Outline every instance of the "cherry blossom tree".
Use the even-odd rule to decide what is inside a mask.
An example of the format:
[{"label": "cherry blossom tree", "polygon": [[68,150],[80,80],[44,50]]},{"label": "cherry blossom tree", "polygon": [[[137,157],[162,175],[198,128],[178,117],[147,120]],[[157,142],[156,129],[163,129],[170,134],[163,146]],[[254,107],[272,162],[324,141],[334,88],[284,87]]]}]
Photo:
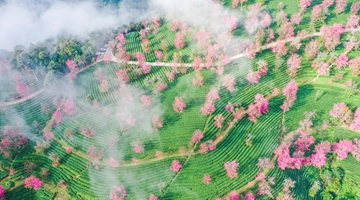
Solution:
[{"label": "cherry blossom tree", "polygon": [[305,52],[306,57],[310,60],[312,60],[318,53],[320,49],[320,46],[318,41],[317,40],[313,40],[311,41],[306,45]]},{"label": "cherry blossom tree", "polygon": [[233,16],[225,18],[225,23],[230,31],[235,30],[237,27],[237,20],[235,16]]},{"label": "cherry blossom tree", "polygon": [[340,37],[343,32],[343,29],[341,24],[334,23],[332,26],[322,26],[320,30],[321,36],[324,42],[324,46],[326,47],[328,51],[334,50],[337,45],[340,44]]},{"label": "cherry blossom tree", "polygon": [[60,125],[62,122],[62,112],[60,110],[56,110],[53,114],[52,118],[53,118],[56,124],[56,125]]},{"label": "cherry blossom tree", "polygon": [[176,112],[183,112],[186,107],[186,105],[184,101],[181,97],[175,97],[175,99],[173,105],[173,110]]},{"label": "cherry blossom tree", "polygon": [[111,62],[112,58],[112,56],[110,52],[105,52],[104,57],[103,59],[106,64],[107,62],[107,64]]},{"label": "cherry blossom tree", "polygon": [[272,48],[272,52],[275,53],[276,53],[276,57],[278,58],[286,54],[287,52],[287,46],[286,48],[285,43],[283,40],[279,40],[274,44],[276,45]]},{"label": "cherry blossom tree", "polygon": [[227,74],[223,77],[222,82],[222,86],[227,88],[229,92],[232,92],[230,93],[234,92],[235,88],[235,86],[236,82],[235,77],[230,74]]},{"label": "cherry blossom tree", "polygon": [[359,16],[357,15],[352,15],[347,19],[347,23],[345,27],[347,29],[351,28],[355,28],[359,26]]},{"label": "cherry blossom tree", "polygon": [[200,142],[200,141],[204,136],[203,132],[201,130],[197,129],[193,134],[191,139],[191,143],[192,145],[197,143]]},{"label": "cherry blossom tree", "polygon": [[151,97],[147,95],[144,95],[140,97],[141,102],[143,103],[142,107],[145,108],[150,106],[152,102],[152,101]]},{"label": "cherry blossom tree", "polygon": [[298,90],[298,88],[296,84],[295,80],[291,80],[283,90],[283,94],[286,98],[283,105],[281,106],[280,106],[284,111],[288,111],[291,106],[292,106],[293,102],[297,99],[296,94]]},{"label": "cherry blossom tree", "polygon": [[161,115],[155,114],[154,114],[152,118],[152,126],[154,131],[157,132],[158,130],[159,129],[163,127],[163,119],[159,116]]},{"label": "cherry blossom tree", "polygon": [[228,176],[232,179],[238,176],[238,171],[239,163],[235,160],[231,161],[229,161],[224,164],[224,169],[225,169]]},{"label": "cherry blossom tree", "polygon": [[258,84],[261,77],[259,72],[257,71],[250,71],[250,72],[246,77],[246,79],[250,85],[253,85]]},{"label": "cherry blossom tree", "polygon": [[88,149],[87,150],[88,155],[93,158],[99,158],[101,156],[101,152],[99,148],[98,148],[94,145],[90,145]]},{"label": "cherry blossom tree", "polygon": [[315,5],[312,10],[311,16],[311,20],[313,23],[321,20],[324,16],[324,14],[321,4],[317,4],[319,5]]},{"label": "cherry blossom tree", "polygon": [[258,194],[261,195],[267,195],[271,198],[273,198],[272,191],[272,189],[267,181],[261,181],[261,183],[259,185],[259,189]]},{"label": "cherry blossom tree", "polygon": [[360,73],[360,57],[356,57],[358,58],[355,58],[349,61],[349,68],[351,68],[353,70],[352,73],[354,76],[358,76]]},{"label": "cherry blossom tree", "polygon": [[176,38],[174,43],[175,47],[175,48],[179,49],[183,49],[185,46],[185,35],[181,32],[179,32],[176,34]]},{"label": "cherry blossom tree", "polygon": [[337,154],[337,158],[338,160],[342,160],[348,157],[348,153],[353,151],[356,147],[352,142],[352,141],[345,139],[344,139],[337,142],[333,143],[332,150]]},{"label": "cherry blossom tree", "polygon": [[210,174],[204,174],[202,181],[204,184],[209,185],[212,179],[211,178]]},{"label": "cherry blossom tree", "polygon": [[210,40],[210,34],[207,32],[203,30],[201,30],[196,34],[196,38],[197,42],[201,45],[200,46],[204,48],[209,44]]},{"label": "cherry blossom tree", "polygon": [[109,91],[109,86],[110,88],[108,81],[105,79],[103,79],[100,84],[99,86],[99,90],[101,93],[105,93]]},{"label": "cherry blossom tree", "polygon": [[255,197],[253,193],[246,193],[245,198],[244,196],[245,200],[255,200]]},{"label": "cherry blossom tree", "polygon": [[216,127],[221,128],[223,123],[225,119],[225,117],[221,114],[217,115],[214,117],[215,122],[214,123],[214,124]]},{"label": "cherry blossom tree", "polygon": [[199,86],[203,86],[204,82],[204,79],[200,71],[196,71],[195,77],[192,81],[192,84],[195,85]]},{"label": "cherry blossom tree", "polygon": [[66,147],[66,152],[68,153],[70,153],[74,150],[70,147]]},{"label": "cherry blossom tree", "polygon": [[54,135],[51,131],[44,131],[44,132],[43,136],[45,140],[49,140],[53,139]]},{"label": "cherry blossom tree", "polygon": [[115,168],[119,166],[119,163],[117,159],[110,157],[112,158],[109,158],[108,164],[111,168]]},{"label": "cherry blossom tree", "polygon": [[150,50],[150,45],[151,45],[149,40],[147,39],[143,39],[141,43],[142,50],[146,53],[150,53],[151,49]]},{"label": "cherry blossom tree", "polygon": [[239,196],[235,190],[231,191],[228,197],[229,197],[229,200],[239,200]]},{"label": "cherry blossom tree", "polygon": [[43,185],[42,184],[41,180],[34,176],[30,176],[30,177],[25,178],[24,184],[25,188],[31,188],[35,190],[41,189],[39,188]]},{"label": "cherry blossom tree", "polygon": [[348,64],[348,58],[346,54],[341,54],[335,62],[337,66],[336,65],[336,69],[342,69],[342,68],[347,66]]},{"label": "cherry blossom tree", "polygon": [[163,58],[163,53],[160,51],[155,51],[156,59],[157,57],[158,61],[159,63]]},{"label": "cherry blossom tree", "polygon": [[144,146],[142,142],[138,139],[134,141],[133,141],[131,145],[132,145],[133,149],[134,152],[137,153],[142,153],[144,150]]},{"label": "cherry blossom tree", "polygon": [[352,14],[357,15],[359,11],[360,7],[360,2],[354,2],[351,6],[350,11]]},{"label": "cherry blossom tree", "polygon": [[293,25],[297,25],[301,23],[302,19],[301,14],[300,12],[293,14],[291,18],[291,20],[290,20]]},{"label": "cherry blossom tree", "polygon": [[322,4],[321,3],[322,7],[325,7],[323,8],[327,9],[332,5],[334,4],[334,0],[324,0]]},{"label": "cherry blossom tree", "polygon": [[301,63],[301,59],[299,55],[298,54],[295,54],[291,55],[287,61],[287,63],[288,67],[287,72],[289,75],[290,76],[296,76],[298,70],[301,66],[300,67]]},{"label": "cherry blossom tree", "polygon": [[157,151],[156,150],[155,155],[158,159],[161,159],[163,155],[163,152],[161,151]]},{"label": "cherry blossom tree", "polygon": [[124,35],[125,34],[120,33],[116,38],[120,43],[122,45],[124,45],[126,41],[126,39]]},{"label": "cherry blossom tree", "polygon": [[336,0],[336,6],[335,10],[337,14],[344,12],[348,3],[348,0]]},{"label": "cherry blossom tree", "polygon": [[215,101],[219,99],[220,99],[220,97],[218,93],[218,89],[214,87],[212,87],[207,95],[207,100],[210,101]]},{"label": "cherry blossom tree", "polygon": [[182,167],[182,164],[177,160],[173,160],[171,165],[170,170],[174,172],[179,172]]},{"label": "cherry blossom tree", "polygon": [[62,105],[62,108],[63,112],[67,113],[65,114],[72,116],[70,115],[75,115],[77,111],[77,107],[74,100],[72,98],[68,98]]},{"label": "cherry blossom tree", "polygon": [[260,22],[260,24],[263,28],[267,28],[271,25],[272,19],[270,15],[271,14],[266,13],[262,18]]},{"label": "cherry blossom tree", "polygon": [[209,102],[207,102],[201,109],[202,114],[205,116],[212,114],[215,110],[215,107],[213,103]]},{"label": "cherry blossom tree", "polygon": [[196,70],[201,70],[203,68],[204,64],[203,65],[202,60],[200,56],[197,56],[194,60],[193,64],[192,65],[193,69]]},{"label": "cherry blossom tree", "polygon": [[154,194],[150,194],[149,199],[150,200],[158,200],[158,199]]},{"label": "cherry blossom tree", "polygon": [[259,162],[255,165],[258,166],[261,170],[270,169],[274,168],[274,166],[271,162],[271,159],[269,158],[259,158],[258,161]]},{"label": "cherry blossom tree", "polygon": [[126,70],[120,69],[120,70],[116,72],[117,79],[126,83],[130,81],[130,77],[128,75]]},{"label": "cherry blossom tree", "polygon": [[77,66],[74,60],[68,60],[67,59],[66,64],[71,73],[73,73],[78,70]]},{"label": "cherry blossom tree", "polygon": [[299,4],[298,5],[299,9],[300,7],[300,12],[303,13],[305,12],[305,9],[311,5],[312,0],[300,0]]},{"label": "cherry blossom tree", "polygon": [[84,136],[86,137],[93,138],[96,136],[96,130],[92,127],[81,127],[80,129],[80,133]]},{"label": "cherry blossom tree", "polygon": [[125,197],[127,193],[126,192],[125,187],[121,186],[117,186],[119,187],[114,187],[114,189],[110,192],[109,199],[112,200],[123,200]]},{"label": "cherry blossom tree", "polygon": [[19,81],[16,86],[16,89],[17,93],[21,96],[19,97],[24,97],[28,95],[30,91],[30,89],[29,85],[24,83],[24,82]]},{"label": "cherry blossom tree", "polygon": [[279,28],[277,30],[280,39],[286,39],[294,36],[295,35],[294,32],[294,28],[290,22],[283,22]]}]

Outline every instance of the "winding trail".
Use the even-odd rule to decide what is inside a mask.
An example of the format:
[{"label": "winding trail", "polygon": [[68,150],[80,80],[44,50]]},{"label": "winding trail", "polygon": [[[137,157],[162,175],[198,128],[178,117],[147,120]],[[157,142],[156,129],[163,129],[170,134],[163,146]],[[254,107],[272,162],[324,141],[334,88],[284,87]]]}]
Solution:
[{"label": "winding trail", "polygon": [[[315,33],[311,33],[304,36],[298,36],[282,40],[278,40],[274,42],[266,44],[266,45],[260,47],[255,51],[258,52],[264,50],[269,49],[275,46],[278,41],[282,41],[286,43],[292,42],[298,40],[303,40],[309,38],[321,36],[321,32],[317,32]],[[17,100],[6,102],[0,102],[0,107],[3,106],[9,106],[17,104],[25,101],[32,98],[45,91],[45,89],[43,88],[39,90],[32,94]],[[192,67],[192,63],[179,63],[159,62],[145,62],[146,65],[153,66],[161,66],[172,67],[175,63],[179,66],[190,67],[188,68]],[[131,61],[125,62],[121,60],[116,58],[113,54],[111,48],[110,50],[110,47],[106,50],[111,52],[112,57],[111,61],[118,63],[126,63],[132,65],[137,65],[140,63],[137,61]],[[246,53],[242,53],[238,54],[231,57],[230,56],[230,61],[233,61],[241,58],[246,56]],[[96,64],[104,60],[99,60],[93,63],[92,63],[76,72],[75,73],[75,74],[79,73]],[[356,28],[353,28],[345,29],[343,33],[347,33],[350,32],[354,33],[356,32],[360,32],[360,27]],[[317,77],[313,79],[315,80],[319,77]]]}]

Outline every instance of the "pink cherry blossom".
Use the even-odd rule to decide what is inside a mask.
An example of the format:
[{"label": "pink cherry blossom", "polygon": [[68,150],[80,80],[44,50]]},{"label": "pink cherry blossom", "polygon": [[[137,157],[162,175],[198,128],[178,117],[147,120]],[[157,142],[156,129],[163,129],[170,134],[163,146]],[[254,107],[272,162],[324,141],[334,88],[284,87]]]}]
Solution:
[{"label": "pink cherry blossom", "polygon": [[182,167],[182,164],[177,160],[173,160],[171,165],[170,170],[174,172],[179,172]]},{"label": "pink cherry blossom", "polygon": [[234,161],[229,161],[224,164],[224,168],[226,171],[228,176],[232,179],[238,176],[238,172],[239,162],[238,164],[236,160],[232,160]]}]

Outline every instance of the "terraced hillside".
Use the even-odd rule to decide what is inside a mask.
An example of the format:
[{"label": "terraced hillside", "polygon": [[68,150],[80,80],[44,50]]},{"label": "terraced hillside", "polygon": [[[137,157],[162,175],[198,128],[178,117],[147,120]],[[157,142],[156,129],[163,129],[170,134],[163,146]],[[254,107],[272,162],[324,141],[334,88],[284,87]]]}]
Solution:
[{"label": "terraced hillside", "polygon": [[208,2],[218,13],[223,23],[215,25],[222,27],[221,31],[188,22],[171,13],[165,16],[156,16],[144,22],[140,32],[122,32],[109,43],[109,47],[101,60],[80,70],[76,62],[69,61],[69,74],[60,81],[54,82],[52,87],[45,87],[36,80],[29,78],[26,82],[35,82],[36,90],[20,95],[20,99],[8,100],[15,92],[0,88],[4,102],[0,104],[0,127],[2,131],[0,149],[0,197],[7,199],[228,199],[359,199],[360,123],[359,73],[360,69],[360,37],[359,16],[360,2],[353,0],[295,1],[227,1]]}]

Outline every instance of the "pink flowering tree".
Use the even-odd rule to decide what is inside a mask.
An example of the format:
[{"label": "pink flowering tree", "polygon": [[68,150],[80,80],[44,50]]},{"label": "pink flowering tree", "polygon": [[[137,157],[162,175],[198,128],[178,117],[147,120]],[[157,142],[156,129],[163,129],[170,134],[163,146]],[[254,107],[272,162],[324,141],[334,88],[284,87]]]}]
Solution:
[{"label": "pink flowering tree", "polygon": [[341,54],[335,62],[336,64],[336,69],[341,69],[347,66],[348,64],[348,58],[346,54]]},{"label": "pink flowering tree", "polygon": [[250,71],[248,75],[247,74],[246,79],[250,85],[253,85],[258,84],[261,77],[259,72],[257,71]]},{"label": "pink flowering tree", "polygon": [[225,18],[225,23],[228,28],[231,31],[235,30],[237,27],[237,20],[235,16],[233,16]]},{"label": "pink flowering tree", "polygon": [[359,16],[357,15],[352,15],[348,18],[347,23],[345,27],[347,29],[351,28],[355,28],[359,26]]},{"label": "pink flowering tree", "polygon": [[286,98],[282,106],[280,106],[283,110],[284,112],[289,111],[290,107],[292,107],[293,103],[297,98],[296,93],[297,95],[298,88],[296,84],[295,80],[291,80],[283,90],[283,94]]},{"label": "pink flowering tree", "polygon": [[179,172],[182,167],[182,164],[177,160],[173,160],[171,165],[170,170],[174,172]]},{"label": "pink flowering tree", "polygon": [[337,142],[333,143],[332,150],[337,154],[337,158],[338,160],[342,160],[348,157],[348,153],[353,151],[356,147],[351,140],[344,139]]},{"label": "pink flowering tree", "polygon": [[24,82],[19,81],[16,86],[16,89],[17,93],[21,96],[19,97],[24,97],[28,95],[30,91],[30,89],[29,85],[24,83]]},{"label": "pink flowering tree", "polygon": [[305,52],[306,57],[310,60],[312,60],[317,55],[319,51],[321,46],[320,46],[318,41],[317,40],[313,40],[311,41],[306,45]]},{"label": "pink flowering tree", "polygon": [[322,26],[320,30],[322,40],[324,41],[324,45],[327,49],[329,51],[334,50],[337,45],[340,44],[340,37],[344,30],[343,29],[341,24],[334,23],[332,26]]},{"label": "pink flowering tree", "polygon": [[145,108],[150,106],[152,102],[152,101],[151,97],[147,95],[144,95],[140,97],[141,102],[143,103],[142,107]]},{"label": "pink flowering tree", "polygon": [[109,158],[108,164],[111,168],[115,168],[119,166],[119,163],[117,159],[110,157],[112,158]]},{"label": "pink flowering tree", "polygon": [[125,82],[126,83],[130,81],[130,77],[128,75],[126,70],[120,69],[120,70],[116,72],[117,79],[122,82]]},{"label": "pink flowering tree", "polygon": [[173,110],[176,112],[181,112],[179,113],[183,112],[186,107],[186,105],[184,101],[181,97],[175,97],[175,99],[173,105]]},{"label": "pink flowering tree", "polygon": [[159,129],[163,127],[163,119],[159,116],[161,115],[155,114],[154,114],[152,118],[152,126],[154,131],[157,132],[158,130]]},{"label": "pink flowering tree", "polygon": [[191,143],[192,145],[197,143],[201,141],[202,138],[203,140],[204,135],[202,131],[198,129],[196,130],[195,130],[193,134],[191,139]]},{"label": "pink flowering tree", "polygon": [[227,88],[229,92],[234,92],[235,88],[236,81],[234,76],[230,74],[227,74],[223,77],[222,82],[222,86]]},{"label": "pink flowering tree", "polygon": [[206,97],[208,101],[214,101],[220,99],[220,97],[218,93],[218,89],[214,87],[212,87],[207,95],[207,97]]},{"label": "pink flowering tree", "polygon": [[70,73],[74,73],[74,72],[78,71],[78,69],[75,61],[73,60],[67,60],[66,63],[67,66],[70,71]]},{"label": "pink flowering tree", "polygon": [[203,30],[200,30],[196,35],[196,39],[199,44],[203,49],[204,47],[205,49],[206,45],[207,47],[210,41],[210,34],[207,32]]},{"label": "pink flowering tree", "polygon": [[232,179],[238,176],[238,172],[239,162],[238,164],[236,160],[232,160],[234,161],[229,161],[224,164],[224,169],[225,169],[228,176]]},{"label": "pink flowering tree", "polygon": [[63,112],[67,113],[65,114],[72,116],[70,115],[75,115],[77,111],[77,107],[74,100],[72,98],[68,98],[62,105],[62,108]]},{"label": "pink flowering tree", "polygon": [[110,192],[109,199],[112,200],[123,200],[125,197],[127,193],[126,192],[125,187],[121,186],[117,186],[119,187],[114,187],[114,189]]},{"label": "pink flowering tree", "polygon": [[126,41],[126,39],[124,35],[125,34],[120,33],[116,38],[122,46],[123,45],[124,45]]},{"label": "pink flowering tree", "polygon": [[205,116],[212,114],[215,110],[215,107],[213,103],[207,102],[201,109],[202,114]]},{"label": "pink flowering tree", "polygon": [[192,84],[198,86],[203,86],[204,82],[204,78],[201,73],[200,71],[197,71],[195,75],[195,77],[192,81]]},{"label": "pink flowering tree", "polygon": [[336,0],[336,4],[335,11],[337,14],[344,12],[348,3],[348,0]]},{"label": "pink flowering tree", "polygon": [[291,55],[287,61],[288,68],[287,71],[288,75],[293,77],[296,76],[297,73],[299,68],[301,67],[301,59],[299,55],[298,54],[295,54]]},{"label": "pink flowering tree", "polygon": [[336,121],[341,124],[349,124],[351,120],[351,111],[346,105],[344,102],[340,102],[342,103],[338,103],[334,104],[333,108],[329,113],[331,117],[335,118]]},{"label": "pink flowering tree", "polygon": [[287,53],[287,47],[285,46],[285,42],[281,40],[279,40],[274,44],[276,45],[272,48],[272,52],[275,53],[276,53],[276,57],[278,58],[281,57]]},{"label": "pink flowering tree", "polygon": [[202,181],[204,184],[209,185],[212,179],[211,178],[210,174],[204,174]]},{"label": "pink flowering tree", "polygon": [[214,120],[214,125],[219,128],[221,128],[225,119],[225,117],[221,114],[217,115],[214,117],[215,122]]},{"label": "pink flowering tree", "polygon": [[356,57],[358,58],[351,59],[349,62],[349,68],[352,69],[352,73],[354,76],[358,76],[360,73],[360,57]]},{"label": "pink flowering tree", "polygon": [[41,179],[39,179],[34,176],[30,176],[30,177],[25,178],[25,180],[24,184],[25,188],[31,188],[35,190],[41,189],[39,188],[42,186],[42,182],[39,180]]},{"label": "pink flowering tree", "polygon": [[53,118],[56,124],[56,125],[60,125],[62,122],[62,112],[60,110],[56,110],[53,114],[52,118]]},{"label": "pink flowering tree", "polygon": [[53,139],[54,135],[51,131],[44,131],[44,132],[43,136],[45,140],[49,140]]},{"label": "pink flowering tree", "polygon": [[299,9],[300,7],[300,12],[303,13],[305,12],[306,8],[310,6],[312,1],[313,0],[300,0],[299,4],[298,5]]},{"label": "pink flowering tree", "polygon": [[178,32],[176,35],[176,40],[175,38],[174,44],[175,48],[179,49],[183,49],[185,46],[185,36],[182,32]]},{"label": "pink flowering tree", "polygon": [[354,2],[351,6],[350,11],[352,14],[357,15],[360,9],[360,2]]},{"label": "pink flowering tree", "polygon": [[142,153],[144,151],[144,147],[143,143],[139,140],[134,140],[136,141],[133,141],[131,145],[132,145],[133,149],[134,152],[137,153]]},{"label": "pink flowering tree", "polygon": [[272,19],[270,15],[271,14],[266,13],[262,18],[260,22],[260,24],[263,28],[267,28],[271,25]]}]

